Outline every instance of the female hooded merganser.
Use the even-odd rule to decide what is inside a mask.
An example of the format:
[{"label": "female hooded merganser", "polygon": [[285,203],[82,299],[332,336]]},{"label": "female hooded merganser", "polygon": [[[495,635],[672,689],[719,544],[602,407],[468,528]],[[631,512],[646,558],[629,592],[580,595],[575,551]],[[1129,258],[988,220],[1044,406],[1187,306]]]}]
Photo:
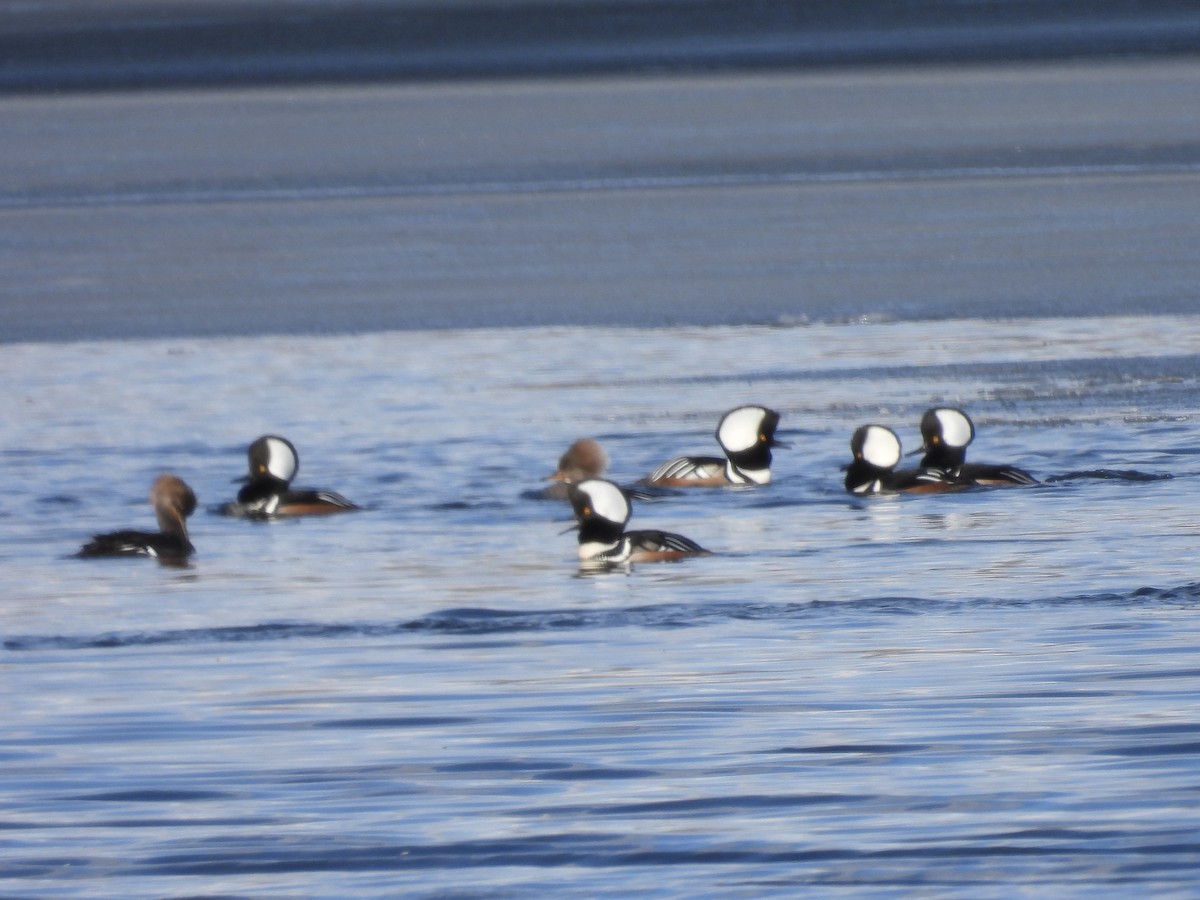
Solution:
[{"label": "female hooded merganser", "polygon": [[667,486],[711,486],[755,484],[762,485],[771,482],[771,448],[789,446],[773,437],[781,416],[776,412],[758,405],[736,408],[724,415],[716,431],[716,438],[726,454],[726,458],[708,457],[677,457],[661,465],[645,478],[645,483]]},{"label": "female hooded merganser", "polygon": [[588,479],[568,487],[570,498],[579,526],[579,558],[584,566],[616,565],[625,563],[668,560],[709,553],[690,539],[677,534],[650,530],[624,531],[632,510],[624,491],[614,483],[599,479]]},{"label": "female hooded merganser", "polygon": [[1034,485],[1039,483],[1030,474],[1016,467],[1004,465],[970,464],[965,462],[966,449],[974,439],[975,433],[973,422],[964,411],[954,408],[933,408],[926,411],[921,422],[924,455],[921,466],[943,471],[952,478],[973,485]]},{"label": "female hooded merganser", "polygon": [[568,489],[569,485],[600,477],[608,466],[608,456],[600,444],[594,438],[580,438],[574,442],[560,458],[557,470],[546,478],[556,483],[547,486],[542,495],[551,499],[568,499]]},{"label": "female hooded merganser", "polygon": [[355,510],[361,508],[336,493],[323,490],[291,489],[290,484],[298,470],[298,456],[291,442],[280,436],[266,435],[253,442],[248,448],[249,474],[243,478],[235,480],[247,482],[239,492],[236,502],[224,504],[218,511],[226,515],[257,518],[327,514]]},{"label": "female hooded merganser", "polygon": [[181,563],[191,555],[194,549],[188,538],[186,520],[195,510],[197,503],[195,495],[191,488],[175,475],[164,474],[155,480],[148,498],[154,507],[160,531],[156,533],[131,530],[96,535],[81,548],[78,555],[82,557],[96,557],[142,555],[157,558],[161,561]]},{"label": "female hooded merganser", "polygon": [[902,456],[899,438],[891,429],[881,425],[871,424],[859,428],[854,432],[850,444],[854,459],[846,468],[845,488],[848,492],[859,495],[895,493],[930,493],[960,490],[966,487],[965,483],[956,481],[940,470],[923,468],[910,470],[894,471]]}]

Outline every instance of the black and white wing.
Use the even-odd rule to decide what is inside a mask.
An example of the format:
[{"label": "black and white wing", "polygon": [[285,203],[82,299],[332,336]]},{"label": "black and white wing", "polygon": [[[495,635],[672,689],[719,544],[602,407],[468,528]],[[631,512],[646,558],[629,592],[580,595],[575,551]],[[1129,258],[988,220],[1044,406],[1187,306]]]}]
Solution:
[{"label": "black and white wing", "polygon": [[647,483],[681,481],[700,481],[725,478],[726,459],[714,457],[677,457],[664,463],[654,470],[646,479]]},{"label": "black and white wing", "polygon": [[1006,465],[964,464],[956,473],[960,478],[974,484],[985,485],[1036,485],[1040,482],[1027,472],[1014,466]]},{"label": "black and white wing", "polygon": [[701,554],[709,552],[691,539],[678,534],[654,530],[640,530],[626,533],[624,537],[630,544],[631,549],[634,555],[640,552],[653,554],[662,553]]}]

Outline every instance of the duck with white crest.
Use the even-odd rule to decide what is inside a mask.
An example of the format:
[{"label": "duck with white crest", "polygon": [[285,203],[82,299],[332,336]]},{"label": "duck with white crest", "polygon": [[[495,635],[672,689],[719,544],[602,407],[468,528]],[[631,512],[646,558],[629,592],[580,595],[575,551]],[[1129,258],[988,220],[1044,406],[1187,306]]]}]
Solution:
[{"label": "duck with white crest", "polygon": [[586,567],[600,567],[640,562],[675,560],[690,556],[703,555],[709,552],[694,541],[679,534],[654,530],[624,530],[631,516],[631,505],[628,496],[618,485],[604,479],[588,479],[567,488],[578,524],[578,551],[581,564]]},{"label": "duck with white crest", "polygon": [[725,457],[705,456],[680,456],[663,463],[644,479],[647,484],[669,487],[764,485],[771,481],[772,448],[790,446],[774,438],[781,414],[762,406],[742,406],[727,412],[722,418],[716,431],[716,439],[725,453]]},{"label": "duck with white crest", "polygon": [[949,407],[936,407],[926,411],[921,420],[922,448],[924,452],[921,465],[926,468],[940,470],[955,480],[978,486],[1002,486],[1035,485],[1039,482],[1026,471],[1010,465],[977,464],[965,462],[967,448],[975,439],[975,428],[971,419],[963,410]]},{"label": "duck with white crest", "polygon": [[217,511],[230,516],[252,518],[266,518],[323,515],[356,510],[360,508],[339,494],[328,490],[302,489],[291,488],[291,483],[298,470],[298,454],[293,444],[285,438],[277,435],[265,435],[252,442],[248,449],[249,473],[236,481],[246,482],[238,494],[236,501],[222,505]]}]

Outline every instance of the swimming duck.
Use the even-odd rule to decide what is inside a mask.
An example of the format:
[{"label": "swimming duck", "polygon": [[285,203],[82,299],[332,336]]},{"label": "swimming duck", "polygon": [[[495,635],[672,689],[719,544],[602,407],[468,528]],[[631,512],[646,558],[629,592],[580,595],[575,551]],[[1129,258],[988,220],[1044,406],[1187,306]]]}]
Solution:
[{"label": "swimming duck", "polygon": [[183,562],[195,551],[188,537],[186,520],[195,510],[197,503],[194,491],[176,475],[164,474],[157,478],[151,488],[149,499],[155,510],[159,532],[128,530],[96,535],[79,550],[80,557],[103,557],[141,555],[153,557],[165,562]]},{"label": "swimming duck", "polygon": [[682,456],[666,461],[646,477],[645,483],[672,487],[742,485],[765,485],[771,481],[771,448],[789,446],[774,437],[780,418],[779,413],[761,406],[743,406],[724,414],[717,428],[716,437],[726,457]]},{"label": "swimming duck", "polygon": [[290,486],[298,470],[298,455],[293,444],[285,438],[275,435],[265,435],[254,441],[248,448],[249,471],[247,476],[236,480],[246,482],[239,492],[235,502],[225,504],[217,510],[223,514],[240,517],[259,518],[322,515],[355,510],[361,508],[339,494],[328,490],[294,489]]},{"label": "swimming duck", "polygon": [[709,552],[692,540],[674,533],[648,530],[626,531],[625,527],[631,515],[631,505],[625,492],[614,483],[600,479],[588,479],[568,487],[570,498],[579,526],[579,557],[583,566],[602,566],[636,562],[672,560]]},{"label": "swimming duck", "polygon": [[1027,472],[1014,466],[965,463],[966,449],[976,436],[972,420],[965,412],[956,408],[941,407],[928,409],[920,420],[924,454],[921,466],[942,471],[952,478],[973,485],[992,486],[1035,485],[1038,481]]}]

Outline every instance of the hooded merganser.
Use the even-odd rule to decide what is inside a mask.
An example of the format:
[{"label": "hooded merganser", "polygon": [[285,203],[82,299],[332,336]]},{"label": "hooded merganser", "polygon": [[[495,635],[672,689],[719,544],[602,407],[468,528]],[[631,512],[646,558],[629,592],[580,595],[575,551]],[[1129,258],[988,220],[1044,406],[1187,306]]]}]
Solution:
[{"label": "hooded merganser", "polygon": [[239,492],[236,502],[224,504],[218,511],[226,515],[257,518],[328,514],[356,510],[360,508],[340,495],[331,491],[289,488],[298,470],[298,456],[294,446],[285,438],[274,435],[266,435],[254,441],[248,448],[249,475],[235,480],[247,482]]},{"label": "hooded merganser", "polygon": [[924,456],[921,463],[923,467],[940,470],[946,473],[952,478],[973,485],[999,486],[1004,485],[1037,485],[1037,480],[1027,472],[1016,467],[1004,465],[970,464],[965,462],[966,449],[974,439],[975,433],[973,422],[965,412],[956,408],[930,408],[923,416],[921,422]]},{"label": "hooded merganser", "polygon": [[631,514],[630,502],[624,491],[614,483],[599,479],[588,479],[568,487],[571,502],[579,525],[579,558],[584,566],[620,565],[625,563],[670,560],[709,552],[693,541],[678,534],[650,530],[624,531]]},{"label": "hooded merganser", "polygon": [[848,492],[859,495],[895,493],[929,493],[955,491],[967,487],[966,483],[956,481],[940,470],[926,468],[894,471],[902,456],[900,441],[894,431],[882,425],[870,424],[859,428],[854,432],[850,444],[854,459],[846,468],[845,488]]},{"label": "hooded merganser", "polygon": [[568,486],[592,478],[599,478],[607,467],[609,461],[607,454],[599,443],[594,438],[580,438],[570,445],[560,458],[557,470],[546,479],[554,482],[543,491],[543,496],[552,499],[569,499]]},{"label": "hooded merganser", "polygon": [[194,491],[175,475],[165,474],[156,479],[148,497],[155,510],[159,528],[157,533],[128,530],[96,535],[79,550],[80,557],[97,557],[143,555],[153,557],[165,562],[182,562],[193,553],[194,549],[188,538],[186,520],[195,510],[197,503]]},{"label": "hooded merganser", "polygon": [[771,482],[771,448],[789,446],[773,437],[780,419],[779,413],[761,406],[744,406],[723,415],[716,432],[716,438],[726,454],[725,458],[711,457],[677,457],[661,465],[645,478],[645,483],[667,486],[711,486],[755,484],[762,485]]}]

